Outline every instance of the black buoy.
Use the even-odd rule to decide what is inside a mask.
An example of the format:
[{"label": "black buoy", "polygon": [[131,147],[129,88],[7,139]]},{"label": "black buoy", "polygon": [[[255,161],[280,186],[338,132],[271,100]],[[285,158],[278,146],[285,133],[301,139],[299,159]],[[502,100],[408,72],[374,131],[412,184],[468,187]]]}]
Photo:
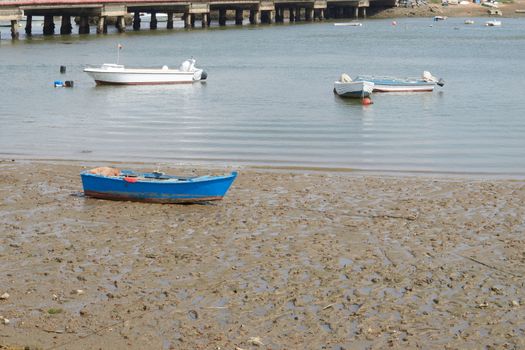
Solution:
[{"label": "black buoy", "polygon": [[66,66],[60,66],[60,73],[64,74],[65,72],[66,74]]},{"label": "black buoy", "polygon": [[65,81],[65,82],[64,86],[66,87],[70,87],[71,89],[74,85],[74,82],[72,81]]}]

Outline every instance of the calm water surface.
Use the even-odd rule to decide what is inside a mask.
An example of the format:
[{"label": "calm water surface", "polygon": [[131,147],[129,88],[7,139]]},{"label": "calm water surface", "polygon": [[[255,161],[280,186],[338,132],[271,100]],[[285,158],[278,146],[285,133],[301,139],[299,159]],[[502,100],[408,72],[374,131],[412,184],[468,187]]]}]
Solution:
[{"label": "calm water surface", "polygon": [[[398,26],[391,26],[391,20],[367,20],[362,27],[334,27],[332,23],[236,27],[151,32],[147,30],[117,34],[44,38],[37,33],[32,39],[6,40],[8,28],[1,28],[3,38],[0,42],[0,74],[2,81],[0,104],[0,157],[216,164],[297,166],[363,169],[367,170],[483,173],[525,176],[525,19],[504,19],[501,28],[483,27],[484,19],[475,19],[476,24],[468,26],[459,18],[436,23],[427,18],[398,20]],[[98,87],[82,70],[86,65],[116,61],[116,43],[124,45],[119,61],[127,65],[154,66],[176,66],[193,55],[210,76],[207,83],[179,86]],[[446,80],[446,86],[431,93],[403,94],[374,94],[372,106],[362,106],[354,101],[340,99],[332,93],[332,85],[341,73],[419,76],[424,69]],[[74,80],[74,89],[53,88],[53,80]],[[65,76],[59,73],[60,64],[68,67]]]}]

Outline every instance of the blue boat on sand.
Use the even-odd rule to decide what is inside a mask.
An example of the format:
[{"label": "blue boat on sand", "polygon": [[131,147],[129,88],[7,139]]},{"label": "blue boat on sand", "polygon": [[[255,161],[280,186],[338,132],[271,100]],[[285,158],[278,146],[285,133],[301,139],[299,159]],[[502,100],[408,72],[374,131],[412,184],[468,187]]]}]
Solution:
[{"label": "blue boat on sand", "polygon": [[81,172],[81,178],[85,195],[96,198],[116,200],[162,203],[191,203],[218,200],[222,199],[236,178],[237,172],[222,176],[209,176],[184,177],[167,175],[159,172],[145,173],[138,173],[134,171],[103,167]]}]

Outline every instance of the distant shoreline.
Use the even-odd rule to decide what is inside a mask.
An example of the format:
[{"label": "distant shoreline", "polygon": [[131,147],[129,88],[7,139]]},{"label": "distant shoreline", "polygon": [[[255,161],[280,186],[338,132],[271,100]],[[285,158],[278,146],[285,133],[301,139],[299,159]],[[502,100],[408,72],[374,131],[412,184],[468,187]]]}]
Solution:
[{"label": "distant shoreline", "polygon": [[[427,17],[441,16],[452,17],[464,17],[468,18],[475,17],[487,17],[510,18],[525,18],[525,13],[516,12],[516,10],[525,10],[525,0],[519,0],[512,3],[499,4],[497,8],[486,7],[479,4],[471,3],[467,5],[455,5],[443,6],[436,4],[432,4],[413,7],[401,7],[387,8],[374,13],[370,13],[367,17],[371,19],[385,19]],[[489,11],[492,9],[501,11],[502,15],[491,15]]]}]

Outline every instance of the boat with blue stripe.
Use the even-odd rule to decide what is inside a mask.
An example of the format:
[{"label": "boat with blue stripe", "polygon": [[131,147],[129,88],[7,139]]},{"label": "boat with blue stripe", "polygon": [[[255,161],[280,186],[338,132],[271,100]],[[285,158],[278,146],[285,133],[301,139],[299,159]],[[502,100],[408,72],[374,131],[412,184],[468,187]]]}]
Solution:
[{"label": "boat with blue stripe", "polygon": [[85,196],[103,199],[163,203],[189,203],[220,200],[224,197],[237,176],[237,172],[221,176],[214,176],[210,175],[190,177],[167,175],[160,172],[140,173],[129,170],[121,170],[104,167],[80,172]]},{"label": "boat with blue stripe", "polygon": [[420,78],[399,78],[383,76],[375,76],[361,75],[356,77],[353,81],[366,81],[374,83],[373,92],[428,92],[433,91],[436,85],[440,86],[444,86],[444,81],[433,76],[428,72],[426,70]]}]

